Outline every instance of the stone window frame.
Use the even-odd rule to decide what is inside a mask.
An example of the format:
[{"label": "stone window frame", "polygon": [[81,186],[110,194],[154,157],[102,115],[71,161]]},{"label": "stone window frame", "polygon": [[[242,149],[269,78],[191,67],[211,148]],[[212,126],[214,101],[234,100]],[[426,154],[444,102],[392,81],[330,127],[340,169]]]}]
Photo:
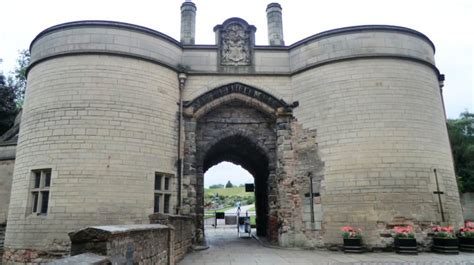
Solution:
[{"label": "stone window frame", "polygon": [[[173,184],[174,184],[174,175],[172,174],[161,172],[156,171],[154,174],[154,183],[153,212],[156,213],[171,214],[172,210]],[[159,177],[161,181],[157,182],[157,180]],[[157,197],[158,199],[158,206],[157,203]]]},{"label": "stone window frame", "polygon": [[31,216],[47,216],[50,205],[50,193],[53,176],[53,172],[52,168],[41,168],[37,169],[32,169],[30,172],[30,184],[29,193],[28,208],[27,214]]}]

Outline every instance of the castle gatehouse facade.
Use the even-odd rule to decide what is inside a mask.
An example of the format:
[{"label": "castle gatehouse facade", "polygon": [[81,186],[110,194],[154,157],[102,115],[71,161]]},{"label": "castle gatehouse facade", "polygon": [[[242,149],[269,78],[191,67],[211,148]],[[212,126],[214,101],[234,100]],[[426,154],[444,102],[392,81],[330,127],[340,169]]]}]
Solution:
[{"label": "castle gatehouse facade", "polygon": [[[284,44],[281,6],[272,2],[267,9],[269,46],[255,46],[256,27],[239,18],[230,18],[214,28],[217,43],[210,45],[194,44],[196,5],[190,1],[182,4],[181,41],[151,29],[126,23],[106,21],[77,21],[53,26],[40,33],[31,44],[31,64],[28,70],[28,83],[15,159],[15,164],[4,249],[11,251],[68,249],[68,233],[86,226],[147,223],[149,215],[155,212],[191,216],[195,219],[196,241],[203,240],[203,176],[207,169],[223,161],[229,161],[242,166],[254,176],[257,220],[257,233],[277,245],[288,247],[328,246],[341,243],[340,227],[350,225],[363,228],[365,245],[382,248],[386,241],[380,234],[396,224],[413,224],[419,233],[430,224],[444,221],[457,226],[463,221],[446,126],[441,92],[443,77],[435,65],[433,43],[422,33],[403,27],[380,25],[355,26],[322,32],[288,46]],[[443,194],[444,213],[440,213],[434,170]]]}]

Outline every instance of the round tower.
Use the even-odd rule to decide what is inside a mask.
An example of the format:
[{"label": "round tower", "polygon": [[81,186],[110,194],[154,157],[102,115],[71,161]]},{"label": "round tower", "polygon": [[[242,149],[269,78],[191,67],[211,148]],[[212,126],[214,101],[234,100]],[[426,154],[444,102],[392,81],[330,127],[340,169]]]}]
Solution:
[{"label": "round tower", "polygon": [[[175,185],[177,135],[178,85],[177,72],[170,66],[178,64],[181,53],[180,44],[169,37],[150,29],[124,23],[103,21],[81,21],[58,25],[41,32],[31,44],[32,61],[28,73],[28,88],[26,93],[16,159],[5,245],[6,249],[12,248],[45,250],[49,249],[66,250],[69,244],[68,233],[88,225],[148,223],[148,215],[156,211],[155,186],[157,174],[169,177],[169,185]],[[165,206],[162,198],[159,207],[166,207],[170,213],[174,212],[175,198],[175,190]],[[149,48],[156,49],[150,57]]]}]

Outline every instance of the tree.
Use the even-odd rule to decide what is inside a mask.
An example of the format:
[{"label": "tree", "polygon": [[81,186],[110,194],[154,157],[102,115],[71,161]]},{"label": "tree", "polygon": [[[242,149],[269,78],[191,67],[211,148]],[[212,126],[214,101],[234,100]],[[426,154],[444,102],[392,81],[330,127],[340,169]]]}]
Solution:
[{"label": "tree", "polygon": [[452,119],[448,120],[448,131],[452,149],[455,166],[455,169],[458,180],[459,187],[461,192],[474,192],[474,113],[470,113],[467,111],[462,113],[461,112],[459,119]]},{"label": "tree", "polygon": [[222,184],[213,184],[215,185],[210,185],[209,188],[212,189],[217,189],[224,188],[224,185]]},{"label": "tree", "polygon": [[8,82],[10,87],[14,88],[16,97],[16,102],[20,109],[23,103],[24,95],[26,90],[27,80],[26,72],[31,60],[31,56],[29,50],[25,49],[20,51],[17,60],[17,64],[13,73],[13,78],[9,78]]},{"label": "tree", "polygon": [[5,132],[13,125],[15,117],[18,111],[15,100],[16,100],[15,90],[11,86],[7,85],[6,79],[4,75],[0,73],[0,136]]},{"label": "tree", "polygon": [[233,185],[230,181],[230,179],[225,186],[225,188],[232,188],[233,186]]}]

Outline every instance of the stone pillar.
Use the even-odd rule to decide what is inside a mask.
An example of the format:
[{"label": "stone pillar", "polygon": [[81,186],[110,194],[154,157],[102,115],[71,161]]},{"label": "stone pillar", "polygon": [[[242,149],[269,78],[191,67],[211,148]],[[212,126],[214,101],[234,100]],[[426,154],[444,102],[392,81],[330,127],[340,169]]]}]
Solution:
[{"label": "stone pillar", "polygon": [[196,5],[189,0],[186,0],[181,6],[181,37],[180,42],[184,45],[194,45],[195,43],[195,31],[196,9]]},{"label": "stone pillar", "polygon": [[276,46],[284,46],[283,30],[282,21],[282,9],[280,4],[276,3],[270,3],[267,7],[266,11],[267,15],[268,35],[269,45]]}]

